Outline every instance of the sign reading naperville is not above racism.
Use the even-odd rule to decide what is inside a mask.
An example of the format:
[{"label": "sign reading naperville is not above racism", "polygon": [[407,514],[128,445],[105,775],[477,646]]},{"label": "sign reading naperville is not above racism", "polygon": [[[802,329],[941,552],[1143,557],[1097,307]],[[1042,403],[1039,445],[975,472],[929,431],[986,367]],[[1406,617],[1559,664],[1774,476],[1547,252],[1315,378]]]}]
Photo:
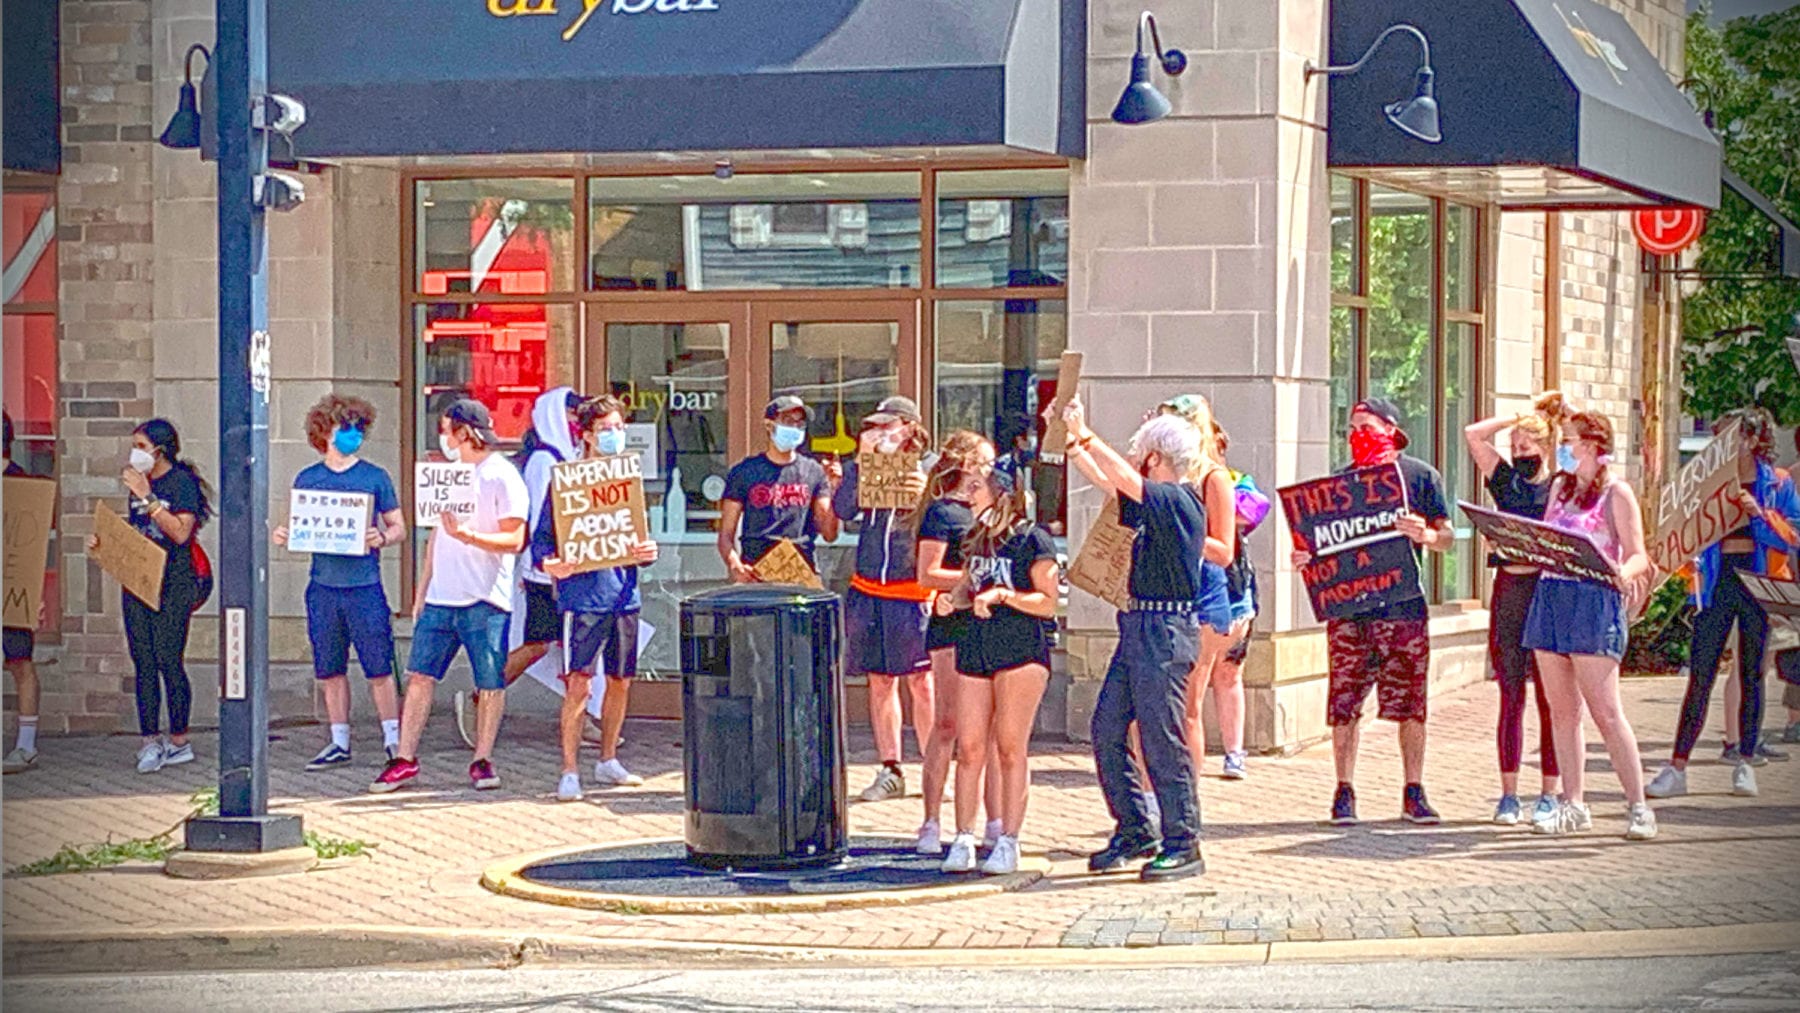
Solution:
[{"label": "sign reading naperville is not above racism", "polygon": [[646,538],[645,497],[640,456],[634,453],[560,463],[553,468],[551,494],[559,559],[582,572],[632,565],[634,548]]},{"label": "sign reading naperville is not above racism", "polygon": [[1396,529],[1396,521],[1407,509],[1405,483],[1397,465],[1364,468],[1282,488],[1277,491],[1298,549],[1312,553],[1313,559],[1301,572],[1316,616],[1320,621],[1366,613],[1380,607],[1419,598],[1423,594],[1414,544]]},{"label": "sign reading naperville is not above racism", "polygon": [[1701,552],[1752,520],[1738,500],[1747,469],[1753,468],[1739,425],[1733,424],[1719,431],[1713,439],[1661,487],[1656,510],[1655,532],[1647,549],[1658,574],[1666,576],[1680,569]]}]

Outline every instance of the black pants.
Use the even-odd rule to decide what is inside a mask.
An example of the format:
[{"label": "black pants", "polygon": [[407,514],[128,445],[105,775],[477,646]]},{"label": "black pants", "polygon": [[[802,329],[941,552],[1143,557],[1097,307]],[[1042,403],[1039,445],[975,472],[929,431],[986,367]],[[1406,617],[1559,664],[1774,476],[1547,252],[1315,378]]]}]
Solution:
[{"label": "black pants", "polygon": [[1156,836],[1149,824],[1148,803],[1130,758],[1128,728],[1134,719],[1138,724],[1147,772],[1160,809],[1163,847],[1178,850],[1198,844],[1200,813],[1192,764],[1185,733],[1186,682],[1199,654],[1199,627],[1192,613],[1122,612],[1118,617],[1120,639],[1099,694],[1090,726],[1100,786],[1121,837],[1138,839]]},{"label": "black pants", "polygon": [[153,610],[129,592],[123,593],[123,611],[128,646],[135,670],[135,689],[141,735],[150,736],[160,733],[163,698],[166,690],[170,735],[184,735],[188,732],[191,704],[191,688],[184,657],[190,629],[192,592],[179,578],[165,578],[161,610]]},{"label": "black pants", "polygon": [[1764,703],[1763,661],[1769,623],[1762,608],[1737,579],[1737,568],[1748,565],[1748,557],[1727,555],[1724,560],[1710,606],[1696,614],[1690,657],[1690,676],[1673,753],[1675,760],[1687,761],[1704,727],[1711,692],[1723,650],[1734,622],[1739,630],[1738,661],[1742,691],[1739,718],[1741,756],[1753,756],[1757,748]]}]

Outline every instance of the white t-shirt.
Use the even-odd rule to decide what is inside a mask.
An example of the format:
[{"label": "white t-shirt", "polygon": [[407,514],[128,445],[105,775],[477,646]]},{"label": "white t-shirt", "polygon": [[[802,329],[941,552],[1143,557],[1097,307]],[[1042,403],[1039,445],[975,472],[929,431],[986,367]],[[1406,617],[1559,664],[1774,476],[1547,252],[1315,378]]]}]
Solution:
[{"label": "white t-shirt", "polygon": [[[483,601],[509,612],[513,609],[517,552],[491,552],[439,533],[433,540],[432,572],[425,599],[427,604],[450,607],[464,607]],[[475,514],[467,524],[472,531],[487,534],[499,532],[503,519],[526,520],[530,511],[526,486],[516,467],[500,453],[491,453],[475,470]]]}]

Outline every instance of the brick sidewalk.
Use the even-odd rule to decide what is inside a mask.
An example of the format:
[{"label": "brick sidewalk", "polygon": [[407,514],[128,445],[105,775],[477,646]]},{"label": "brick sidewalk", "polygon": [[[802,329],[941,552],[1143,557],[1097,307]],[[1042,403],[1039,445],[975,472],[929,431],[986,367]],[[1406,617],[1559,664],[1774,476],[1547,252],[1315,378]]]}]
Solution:
[{"label": "brick sidewalk", "polygon": [[[1368,727],[1358,779],[1363,826],[1344,831],[1324,825],[1333,783],[1329,750],[1321,746],[1286,759],[1253,759],[1248,782],[1223,782],[1214,757],[1202,782],[1209,870],[1205,880],[1146,886],[1126,877],[1088,877],[1082,856],[1102,843],[1108,825],[1085,748],[1046,745],[1033,760],[1033,793],[1024,846],[1054,860],[1054,874],[1028,891],[999,897],[873,910],[758,916],[649,916],[584,912],[494,896],[478,886],[479,870],[496,859],[525,851],[680,834],[680,754],[675,723],[633,722],[621,758],[650,780],[643,789],[594,792],[580,805],[552,799],[558,764],[546,720],[508,721],[499,758],[503,790],[477,794],[463,776],[468,761],[445,712],[433,717],[419,790],[390,796],[363,795],[380,753],[371,728],[357,728],[358,761],[350,769],[310,775],[300,768],[319,746],[322,728],[289,729],[271,746],[273,808],[303,813],[309,830],[378,844],[373,858],[348,860],[305,876],[233,882],[176,882],[144,867],[4,881],[6,932],[277,928],[337,924],[566,933],[598,938],[884,948],[1154,945],[1540,933],[1799,920],[1800,762],[1772,764],[1757,771],[1763,794],[1752,800],[1728,796],[1729,768],[1715,762],[1720,705],[1691,772],[1694,795],[1658,805],[1663,835],[1646,845],[1625,842],[1622,800],[1599,742],[1589,744],[1596,830],[1575,839],[1544,838],[1487,823],[1495,795],[1492,688],[1482,684],[1434,700],[1427,786],[1446,823],[1415,829],[1398,821],[1400,782],[1394,736],[1384,724]],[[216,737],[196,738],[200,762],[145,777],[134,773],[135,738],[49,739],[38,770],[4,780],[4,859],[8,867],[52,854],[60,845],[158,833],[183,815],[189,793],[210,783],[216,769]],[[1627,681],[1629,709],[1651,767],[1665,758],[1683,688],[1677,679]],[[911,833],[919,819],[917,798],[853,807],[853,831]],[[866,730],[853,739],[852,792],[872,773]],[[1524,788],[1536,787],[1529,759]]]}]

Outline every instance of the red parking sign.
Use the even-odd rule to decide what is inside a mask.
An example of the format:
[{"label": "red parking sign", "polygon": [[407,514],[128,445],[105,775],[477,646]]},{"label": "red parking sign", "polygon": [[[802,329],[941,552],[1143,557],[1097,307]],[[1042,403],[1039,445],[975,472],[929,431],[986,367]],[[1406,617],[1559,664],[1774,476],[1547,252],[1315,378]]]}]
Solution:
[{"label": "red parking sign", "polygon": [[1652,254],[1669,255],[1681,252],[1698,239],[1704,228],[1705,210],[1697,208],[1657,208],[1635,212],[1632,217],[1633,231],[1641,247]]}]

